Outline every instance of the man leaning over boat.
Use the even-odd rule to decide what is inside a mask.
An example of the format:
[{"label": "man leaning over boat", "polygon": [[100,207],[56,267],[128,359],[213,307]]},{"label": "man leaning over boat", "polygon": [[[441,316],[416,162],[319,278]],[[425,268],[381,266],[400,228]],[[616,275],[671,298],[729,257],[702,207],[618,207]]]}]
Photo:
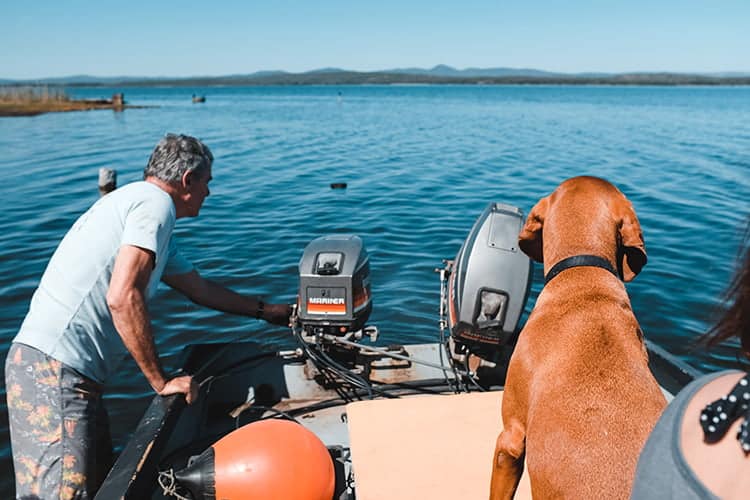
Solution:
[{"label": "man leaning over boat", "polygon": [[162,369],[155,346],[147,304],[161,280],[196,303],[220,311],[259,318],[276,325],[287,325],[291,310],[289,304],[266,304],[257,297],[241,295],[205,278],[178,251],[171,237],[176,219],[197,216],[209,192],[213,155],[201,141],[189,136],[168,134],[157,144],[144,171],[144,180],[127,185],[101,198],[74,223],[53,254],[31,300],[30,308],[9,351],[5,371],[11,442],[15,472],[17,498],[92,498],[113,462],[107,414],[102,401],[102,387],[126,348],[156,393],[161,395],[184,394],[189,404],[197,397],[198,386],[189,374],[170,378]]}]

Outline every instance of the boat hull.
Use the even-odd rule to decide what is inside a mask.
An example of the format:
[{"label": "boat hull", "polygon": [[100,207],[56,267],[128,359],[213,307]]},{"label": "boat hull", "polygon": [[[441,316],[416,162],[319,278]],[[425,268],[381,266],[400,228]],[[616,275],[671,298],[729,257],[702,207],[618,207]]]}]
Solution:
[{"label": "boat hull", "polygon": [[[384,469],[358,463],[357,450],[367,450],[370,438],[378,442],[374,427],[398,430],[399,426],[386,411],[381,420],[362,425],[348,421],[371,397],[385,404],[369,406],[367,413],[394,405],[398,398],[403,399],[404,408],[413,406],[410,400],[414,396],[441,397],[440,401],[424,400],[427,406],[440,403],[448,416],[435,417],[434,411],[422,410],[421,423],[433,425],[444,434],[456,434],[457,444],[442,442],[441,446],[459,446],[464,452],[482,455],[486,446],[493,446],[500,424],[501,385],[492,386],[484,395],[476,386],[471,394],[457,394],[454,372],[398,359],[377,359],[370,373],[373,389],[371,394],[361,390],[352,392],[343,397],[339,388],[322,385],[313,368],[301,358],[286,358],[255,343],[189,345],[184,354],[183,371],[196,374],[203,381],[200,399],[188,407],[181,396],[155,397],[98,493],[96,499],[122,498],[127,499],[164,498],[158,484],[160,471],[184,468],[191,456],[195,456],[238,427],[255,420],[280,415],[295,419],[317,435],[330,450],[336,470],[337,482],[334,499],[354,498],[347,493],[352,466],[365,483],[376,481]],[[697,376],[698,372],[653,344],[648,343],[650,367],[668,399]],[[447,355],[438,343],[400,346],[407,356],[434,364],[447,364]],[[478,418],[460,425],[467,430],[467,436],[461,436],[451,420],[464,413],[468,415],[476,414]],[[395,438],[382,441],[381,448],[393,447],[395,458],[404,452]],[[472,410],[469,404],[487,404],[493,397],[497,402],[495,411]],[[484,428],[474,445],[475,452],[467,451],[469,434]],[[409,470],[411,481],[418,485],[416,470]],[[426,433],[432,441],[444,440],[443,436]],[[427,469],[425,477],[434,479],[435,474]],[[248,388],[255,394],[248,404]],[[415,410],[390,415],[420,413]],[[438,451],[433,451],[425,456],[437,457]],[[490,468],[488,464],[486,471],[488,486]],[[349,399],[364,401],[349,404]],[[420,419],[411,423],[418,428]],[[364,498],[358,490],[356,498]],[[419,434],[407,431],[406,436]]]}]

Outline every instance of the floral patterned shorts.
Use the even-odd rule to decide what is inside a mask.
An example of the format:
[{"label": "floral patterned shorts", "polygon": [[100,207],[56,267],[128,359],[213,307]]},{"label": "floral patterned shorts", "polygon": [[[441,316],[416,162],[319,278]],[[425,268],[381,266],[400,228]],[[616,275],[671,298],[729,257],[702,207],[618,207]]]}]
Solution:
[{"label": "floral patterned shorts", "polygon": [[56,360],[29,346],[12,343],[6,362],[5,376],[12,451],[15,473],[16,497],[26,499],[92,499],[112,464],[112,448],[107,415],[102,402],[102,386]]}]

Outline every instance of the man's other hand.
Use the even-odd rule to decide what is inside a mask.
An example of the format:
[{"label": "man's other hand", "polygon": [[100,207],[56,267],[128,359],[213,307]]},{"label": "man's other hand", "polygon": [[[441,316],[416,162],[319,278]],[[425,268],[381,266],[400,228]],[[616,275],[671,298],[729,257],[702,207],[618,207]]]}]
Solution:
[{"label": "man's other hand", "polygon": [[272,324],[282,326],[289,326],[290,322],[290,318],[292,311],[292,304],[265,304],[264,311],[262,317],[262,319]]},{"label": "man's other hand", "polygon": [[173,378],[167,381],[162,390],[158,392],[159,395],[164,396],[175,394],[184,394],[186,399],[187,404],[191,404],[198,398],[199,386],[190,375],[185,375]]}]

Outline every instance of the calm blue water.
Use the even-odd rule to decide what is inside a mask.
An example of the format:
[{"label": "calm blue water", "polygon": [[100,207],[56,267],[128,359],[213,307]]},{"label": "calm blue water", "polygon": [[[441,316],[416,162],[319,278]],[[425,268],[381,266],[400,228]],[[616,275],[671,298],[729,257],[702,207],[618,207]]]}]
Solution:
[{"label": "calm blue water", "polygon": [[[211,192],[199,219],[178,221],[177,239],[204,274],[244,292],[261,294],[271,301],[293,301],[296,293],[296,267],[304,247],[312,238],[331,233],[356,233],[363,237],[371,257],[374,309],[370,322],[381,327],[381,343],[433,341],[437,336],[438,278],[433,269],[455,254],[477,216],[490,201],[502,201],[527,210],[565,178],[582,174],[601,175],[616,184],[633,202],[643,227],[650,262],[628,287],[634,308],[647,337],[706,372],[733,363],[732,349],[710,352],[692,348],[692,341],[710,325],[712,310],[730,277],[750,205],[750,88],[657,88],[534,86],[368,86],[360,87],[181,88],[124,89],[127,102],[158,108],[52,114],[26,118],[0,118],[0,198],[4,207],[0,213],[0,354],[2,359],[25,314],[32,293],[55,246],[76,217],[97,199],[96,181],[99,167],[116,167],[121,185],[139,179],[153,145],[167,131],[200,136],[216,154]],[[165,289],[152,306],[158,345],[168,367],[174,367],[181,347],[194,341],[225,341],[244,338],[291,346],[287,332],[254,321],[203,310]],[[122,445],[153,394],[131,360],[127,360],[111,385],[108,404],[116,445]],[[0,498],[12,492],[5,405],[0,409]],[[73,89],[74,97],[108,97],[119,89]],[[529,308],[540,289],[541,269],[537,268]],[[207,95],[206,104],[191,104],[192,93]],[[348,182],[347,190],[330,190],[330,182]]]}]

